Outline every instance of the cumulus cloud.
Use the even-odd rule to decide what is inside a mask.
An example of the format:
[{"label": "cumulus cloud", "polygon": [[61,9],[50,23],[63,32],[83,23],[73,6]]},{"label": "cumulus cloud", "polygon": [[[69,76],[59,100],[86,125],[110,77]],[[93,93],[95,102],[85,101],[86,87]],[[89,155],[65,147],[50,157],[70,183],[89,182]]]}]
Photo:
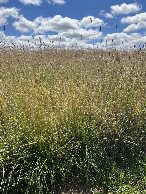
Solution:
[{"label": "cumulus cloud", "polygon": [[22,35],[16,39],[21,42],[30,40],[31,38],[32,40],[32,36],[28,36]]},{"label": "cumulus cloud", "polygon": [[50,31],[55,32],[64,32],[75,29],[79,29],[81,26],[81,24],[79,20],[73,19],[67,17],[63,17],[59,15],[57,15],[53,17],[43,18],[42,16],[38,17],[34,20],[32,21],[28,20],[22,16],[20,17],[19,21],[15,21],[13,24],[13,25],[18,31],[22,32],[26,32],[26,33],[31,31],[32,29],[34,33],[34,34],[41,33],[45,33]]},{"label": "cumulus cloud", "polygon": [[123,30],[125,32],[129,32],[138,30],[144,28],[146,28],[146,22],[144,21],[142,22],[137,23],[139,24],[132,24],[128,26],[128,27]]},{"label": "cumulus cloud", "polygon": [[96,27],[100,26],[104,24],[104,21],[98,18],[96,18],[92,16],[86,16],[88,17],[84,17],[81,21],[81,25],[86,28]]},{"label": "cumulus cloud", "polygon": [[137,14],[134,16],[123,17],[121,20],[121,23],[140,23],[138,22],[146,21],[146,12],[138,14]]},{"label": "cumulus cloud", "polygon": [[128,23],[132,25],[129,25],[126,29],[125,27],[124,32],[136,31],[137,30],[144,28],[146,28],[146,12],[144,13],[137,14],[134,16],[123,17],[121,20],[121,23]]},{"label": "cumulus cloud", "polygon": [[[104,25],[104,21],[99,19],[100,18],[94,18],[93,16],[85,17],[81,20],[74,19],[57,15],[51,18],[50,17],[46,18],[41,17],[43,16],[38,17],[32,21],[28,20],[21,15],[20,17],[19,15],[19,20],[14,22],[13,25],[16,29],[17,30],[21,32],[26,33],[32,32],[34,35],[34,40],[39,42],[38,33],[47,33],[51,31],[55,33],[57,33],[57,35],[52,35],[47,37],[51,40],[46,39],[46,35],[41,35],[45,37],[43,37],[44,42],[49,45],[53,43],[49,43],[52,41],[54,42],[53,45],[58,44],[59,44],[63,47],[67,46],[68,49],[71,45],[79,45],[83,48],[86,47],[88,42],[93,40],[97,40],[103,38],[103,34],[96,29],[92,28],[102,25]],[[22,36],[18,39],[19,43],[23,40],[27,39],[27,36]],[[88,46],[89,48],[89,43]]]},{"label": "cumulus cloud", "polygon": [[[110,7],[111,9],[111,13],[105,13],[105,11],[103,10],[101,10],[100,15],[102,15],[108,18],[112,18],[116,15],[121,14],[127,14],[134,13],[141,10],[142,7],[135,3],[131,4],[128,4],[124,3],[120,5],[114,5]],[[141,14],[137,14],[134,16],[123,17],[121,20],[121,23],[128,23],[132,25],[130,25],[122,31],[127,32],[129,32],[141,29],[141,28],[145,28],[146,26],[146,13],[139,13]]]},{"label": "cumulus cloud", "polygon": [[5,3],[9,2],[7,1],[9,0],[0,0],[0,4]]},{"label": "cumulus cloud", "polygon": [[65,32],[72,29],[78,29],[80,26],[80,22],[78,21],[79,20],[73,19],[66,17],[63,18],[62,16],[58,15],[57,15],[52,18],[45,18],[41,17],[35,18],[37,19],[33,22],[38,24],[38,26],[35,30],[34,32],[37,33],[43,33],[49,31],[61,32]]},{"label": "cumulus cloud", "polygon": [[[0,36],[3,37],[3,45],[7,44],[9,48],[14,46],[12,45],[18,46],[18,48],[22,48],[23,47],[26,49],[36,49],[40,47],[40,38],[42,43],[42,48],[43,46],[47,47],[68,48],[79,48],[88,49],[86,48],[96,49],[97,47],[102,49],[107,48],[134,48],[134,45],[141,45],[145,44],[146,40],[146,36],[142,36],[142,35],[138,33],[134,33],[128,34],[123,32],[119,33],[108,34],[104,37],[103,38],[103,42],[100,41],[93,44],[90,43],[90,40],[93,40],[94,36],[93,32],[91,32],[86,29],[84,29],[79,32],[85,33],[82,40],[80,38],[80,33],[77,34],[77,31],[75,32],[62,33],[58,33],[57,35],[36,35],[32,37],[33,36],[27,35],[29,36],[21,35],[20,37],[12,36],[7,36],[2,32],[0,32]],[[96,32],[99,37],[101,36],[102,38],[102,33],[100,32]],[[85,35],[88,37],[84,37]],[[86,38],[86,40],[83,39]],[[104,46],[107,45],[107,47]],[[82,31],[85,30],[84,32]]]},{"label": "cumulus cloud", "polygon": [[146,36],[143,36],[139,33],[134,33],[128,34],[124,32],[119,33],[108,34],[104,37],[104,41],[103,43],[105,44],[107,40],[108,45],[111,46],[120,46],[124,48],[125,47],[133,47],[134,45],[141,44],[145,44],[146,40]]},{"label": "cumulus cloud", "polygon": [[72,38],[79,41],[82,40],[80,41],[84,41],[86,42],[92,40],[101,39],[102,37],[102,32],[100,32],[96,30],[89,29],[89,30],[81,28],[82,29],[70,30],[68,32],[64,32],[60,33],[59,34],[60,37],[64,36],[67,37]]},{"label": "cumulus cloud", "polygon": [[[76,48],[77,46],[81,48],[94,48],[95,42],[98,48],[104,48],[107,42],[109,47],[114,45],[116,47],[120,46],[127,47],[131,46],[135,44],[144,44],[146,40],[146,36],[142,36],[142,35],[138,33],[134,33],[128,34],[126,32],[134,31],[142,28],[146,28],[146,13],[137,14],[131,17],[124,17],[121,19],[121,23],[126,23],[131,24],[120,33],[108,34],[104,37],[102,33],[97,30],[97,27],[106,25],[103,20],[100,19],[93,16],[89,16],[85,17],[80,20],[74,19],[67,17],[62,17],[61,15],[57,15],[53,17],[49,17],[45,18],[41,16],[31,21],[27,19],[22,15],[19,15],[19,9],[15,8],[8,8],[0,7],[0,26],[6,23],[8,17],[17,18],[13,25],[15,29],[23,33],[32,33],[34,38],[27,36],[23,35],[19,37],[10,37],[15,41],[16,41],[18,45],[23,45],[35,47],[40,45],[40,36],[45,45],[58,47],[59,46],[63,48]],[[100,15],[104,15],[105,17],[112,18],[115,14],[106,13],[102,10]],[[51,32],[55,33],[55,35],[47,35]],[[6,40],[11,38],[6,36]],[[44,35],[37,35],[41,33]],[[30,0],[24,0],[28,2]],[[100,41],[103,40],[103,42]]]},{"label": "cumulus cloud", "polygon": [[[105,38],[106,40],[107,38],[108,42],[111,42],[113,39],[113,42],[119,42],[119,43],[123,41],[127,41],[132,38],[133,38],[133,36],[127,34],[123,32],[119,33],[117,33],[107,34]],[[136,33],[138,34],[134,34],[134,37],[136,37],[136,38],[140,36],[140,34]]]},{"label": "cumulus cloud", "polygon": [[41,5],[42,1],[43,0],[19,0],[20,2],[26,5],[30,4],[38,6]]},{"label": "cumulus cloud", "polygon": [[101,10],[100,12],[100,16],[101,15],[107,18],[112,18],[116,15],[123,14],[128,14],[137,12],[141,10],[142,6],[139,5],[135,3],[131,4],[128,4],[124,3],[120,5],[114,5],[110,7],[111,11],[111,13],[105,13],[105,10]]},{"label": "cumulus cloud", "polygon": [[[14,27],[21,32],[25,32],[27,33],[31,31],[33,31],[34,34],[50,32],[61,33],[61,32],[73,36],[78,36],[79,38],[79,34],[84,36],[84,38],[90,35],[95,37],[95,32],[97,32],[99,32],[96,30],[92,30],[93,27],[102,26],[100,25],[105,25],[103,20],[98,19],[100,18],[95,18],[92,16],[84,17],[81,21],[76,19],[74,19],[67,17],[62,17],[61,15],[57,15],[53,17],[44,18],[41,16],[32,21],[28,20],[22,16],[20,17],[19,21],[15,21],[13,24]],[[98,37],[97,33],[96,34],[97,38]]]},{"label": "cumulus cloud", "polygon": [[35,22],[30,21],[25,18],[22,16],[19,20],[19,21],[14,22],[13,25],[18,31],[26,33],[30,32],[31,30],[35,30],[34,29],[37,25],[36,26]]},{"label": "cumulus cloud", "polygon": [[141,6],[140,6],[137,4],[136,3],[130,4],[122,3],[124,4],[118,5],[114,5],[109,8],[111,8],[111,12],[113,15],[122,14],[128,14],[137,12],[141,10]]},{"label": "cumulus cloud", "polygon": [[10,17],[14,18],[18,18],[19,16],[19,9],[18,9],[14,7],[10,8],[0,7],[0,26],[3,25],[7,23],[7,19]]}]

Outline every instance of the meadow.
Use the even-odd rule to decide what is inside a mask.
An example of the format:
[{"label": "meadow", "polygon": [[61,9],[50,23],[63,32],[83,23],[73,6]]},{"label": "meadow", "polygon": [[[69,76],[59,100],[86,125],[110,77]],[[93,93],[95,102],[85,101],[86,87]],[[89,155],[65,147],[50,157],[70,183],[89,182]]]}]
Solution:
[{"label": "meadow", "polygon": [[145,103],[145,67],[146,63],[145,52],[137,50],[129,52],[112,50],[108,51],[96,50],[82,50],[42,49],[31,51],[20,50],[14,49],[10,51],[6,49],[1,49],[0,52],[0,193],[6,194],[27,193],[61,193],[119,193],[128,194],[145,192]]}]

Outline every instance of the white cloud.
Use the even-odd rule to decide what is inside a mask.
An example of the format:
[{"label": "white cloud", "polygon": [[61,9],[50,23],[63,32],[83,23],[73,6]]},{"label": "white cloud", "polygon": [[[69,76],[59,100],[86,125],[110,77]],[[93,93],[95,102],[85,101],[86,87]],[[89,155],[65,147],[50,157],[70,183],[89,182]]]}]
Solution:
[{"label": "white cloud", "polygon": [[123,17],[121,20],[121,23],[137,23],[142,21],[146,21],[146,12],[138,14],[137,14],[134,16]]},{"label": "white cloud", "polygon": [[[112,41],[113,39],[113,42],[117,42],[126,41],[130,40],[128,39],[131,38],[131,35],[129,35],[123,32],[119,33],[117,33],[107,34],[105,38],[106,38],[108,42]],[[139,34],[134,34],[137,35],[139,36]]]},{"label": "white cloud", "polygon": [[[43,46],[48,47],[67,48],[69,49],[72,48],[81,48],[85,49],[90,47],[91,49],[92,47],[92,45],[88,44],[87,43],[76,40],[67,37],[63,37],[62,35],[61,40],[59,35],[48,35],[50,36],[42,35],[36,35],[32,38],[31,36],[27,36],[21,35],[20,37],[12,36],[7,36],[2,32],[0,32],[0,36],[3,37],[3,46],[14,47],[14,45],[22,49],[23,47],[26,49],[38,49],[40,46],[40,37],[42,42],[42,48]],[[8,41],[5,41],[6,40]],[[2,44],[1,45],[2,47]]]},{"label": "white cloud", "polygon": [[56,4],[61,4],[59,5],[64,4],[67,3],[63,0],[54,0],[52,1]]},{"label": "white cloud", "polygon": [[[51,18],[44,18],[41,16],[32,21],[28,20],[22,16],[20,16],[19,20],[14,22],[13,25],[16,29],[17,30],[24,33],[27,33],[31,31],[35,34],[35,40],[39,42],[39,40],[37,36],[38,33],[45,33],[51,31],[59,34],[56,35],[48,36],[50,38],[51,36],[51,41],[54,41],[53,45],[58,44],[57,42],[63,46],[67,45],[67,47],[71,46],[72,45],[76,45],[77,42],[79,44],[77,45],[82,45],[82,49],[86,45],[88,41],[100,39],[103,37],[102,32],[100,32],[96,29],[97,30],[93,30],[92,27],[94,26],[96,27],[100,25],[105,23],[101,20],[92,16],[89,16],[90,18],[84,18],[80,21],[78,20],[60,16],[61,15],[57,15]],[[86,22],[89,19],[92,18],[93,26],[92,26],[91,25],[91,29],[85,29],[84,27],[90,27],[90,25],[89,25],[91,21]],[[25,39],[26,38],[27,40],[27,36],[22,36],[20,37],[19,38],[19,42]],[[48,39],[47,39],[43,37],[45,43],[50,44],[50,40],[48,43]],[[42,36],[47,36],[45,35],[44,35]]]},{"label": "white cloud", "polygon": [[30,4],[38,6],[41,5],[42,1],[43,0],[18,0],[22,3],[26,5],[29,4]]},{"label": "white cloud", "polygon": [[100,26],[104,24],[104,21],[98,18],[96,18],[92,16],[86,16],[88,17],[84,17],[81,21],[81,25],[86,28],[88,28]]},{"label": "white cloud", "polygon": [[[102,49],[107,48],[122,48],[120,49],[127,48],[134,48],[134,45],[144,45],[146,41],[146,36],[142,36],[141,34],[137,33],[126,34],[125,32],[119,33],[107,34],[104,38],[103,42],[97,42],[93,44],[88,43],[88,40],[93,40],[94,35],[92,34],[93,32],[89,30],[87,31],[86,29],[82,29],[80,32],[84,33],[83,40],[80,40],[80,33],[77,34],[77,31],[72,33],[73,36],[72,35],[73,38],[67,36],[67,34],[63,33],[59,33],[58,35],[35,35],[32,39],[32,36],[27,36],[21,35],[20,37],[12,36],[7,36],[2,32],[0,32],[0,37],[1,35],[3,43],[2,41],[3,46],[14,47],[13,45],[17,46],[20,48],[24,47],[26,49],[36,49],[40,47],[40,39],[41,37],[42,46],[49,47],[66,48],[70,49],[73,48],[77,49],[78,48],[86,49],[88,48],[92,49],[96,49],[97,47]],[[102,33],[100,32],[96,32],[98,35],[102,37]],[[84,40],[84,36],[87,35],[86,41]],[[105,47],[106,43],[106,39],[107,41],[107,47]],[[71,34],[71,30],[69,33],[68,31],[68,35]],[[113,38],[113,43],[112,41]]]},{"label": "white cloud", "polygon": [[88,30],[81,28],[82,29],[70,30],[68,32],[64,32],[60,33],[59,34],[60,37],[64,36],[66,37],[73,38],[75,40],[86,42],[90,40],[92,40],[101,39],[102,37],[102,32],[98,32],[100,31],[90,29]]},{"label": "white cloud", "polygon": [[139,33],[133,33],[129,34],[122,32],[120,33],[107,34],[104,38],[104,40],[103,44],[105,44],[107,40],[107,42],[108,46],[121,47],[121,48],[128,47],[132,47],[132,49],[134,45],[141,44],[145,44],[146,40],[146,36],[143,36]]},{"label": "white cloud", "polygon": [[70,30],[79,29],[81,26],[81,22],[75,19],[73,19],[66,17],[63,18],[62,16],[58,15],[55,16],[51,18],[50,17],[46,18],[41,17],[43,16],[38,17],[34,20],[32,21],[28,20],[22,16],[18,16],[20,17],[19,21],[15,21],[13,24],[14,27],[21,32],[30,32],[32,29],[35,34],[39,33],[43,33],[51,31],[54,32],[66,32]]},{"label": "white cloud", "polygon": [[137,14],[134,16],[124,17],[121,19],[121,23],[127,23],[132,24],[130,25],[122,31],[127,32],[129,32],[137,30],[144,28],[146,28],[146,12],[144,13]]},{"label": "white cloud", "polygon": [[0,0],[0,4],[5,3],[9,2],[7,1],[9,0]]},{"label": "white cloud", "polygon": [[113,15],[110,13],[105,13],[105,17],[108,18],[113,18]]},{"label": "white cloud", "polygon": [[66,17],[63,18],[62,16],[58,15],[57,15],[52,18],[47,18],[39,17],[34,20],[35,23],[39,25],[38,26],[35,30],[34,32],[37,33],[43,33],[48,31],[61,32],[65,32],[72,29],[78,29],[80,26],[80,22],[78,20],[74,19],[73,19]]},{"label": "white cloud", "polygon": [[128,27],[123,30],[125,32],[129,32],[138,30],[144,28],[146,28],[146,22],[144,21],[142,22],[137,23],[139,24],[132,24],[128,26]]},{"label": "white cloud", "polygon": [[114,5],[109,8],[111,8],[111,12],[113,15],[122,14],[128,14],[137,12],[141,10],[141,6],[137,5],[136,3],[130,4],[122,3],[124,4],[118,5]]},{"label": "white cloud", "polygon": [[[26,5],[29,5],[30,4],[38,6],[41,5],[43,0],[19,0],[20,2]],[[46,1],[50,4],[57,4],[62,5],[66,3],[65,0],[48,0]],[[3,1],[5,0],[1,0]]]},{"label": "white cloud", "polygon": [[135,44],[136,45],[140,44],[138,45],[143,44],[143,46],[146,42],[146,36],[142,36],[140,37],[138,38],[140,39],[134,39],[134,41],[133,41]]},{"label": "white cloud", "polygon": [[[96,27],[101,25],[105,25],[103,20],[98,19],[100,18],[95,18],[92,16],[85,17],[80,21],[76,19],[72,19],[67,17],[63,17],[59,15],[57,15],[51,18],[49,16],[48,18],[44,18],[41,16],[36,18],[35,20],[31,21],[28,20],[22,16],[21,17],[19,20],[19,21],[14,22],[13,25],[15,28],[21,32],[31,32],[29,31],[33,30],[34,34],[43,33],[45,33],[51,31],[53,32],[70,34],[72,37],[74,33],[74,36],[81,34],[85,37],[89,36],[89,34],[93,34],[94,38],[96,35],[98,38],[97,32],[100,33],[96,30],[93,30],[88,28]],[[84,29],[86,28],[90,29],[88,30]]]},{"label": "white cloud", "polygon": [[[111,11],[111,13],[105,13],[105,10],[101,10],[100,13],[100,15],[105,16],[107,18],[112,18],[116,15],[121,14],[128,14],[137,12],[141,10],[142,6],[139,5],[135,3],[131,4],[128,4],[124,3],[120,5],[114,5],[110,7]],[[124,19],[123,20],[124,22]]]},{"label": "white cloud", "polygon": [[108,18],[113,18],[114,16],[110,13],[105,13],[105,10],[101,10],[100,13],[100,15],[105,17]]},{"label": "white cloud", "polygon": [[34,29],[37,25],[36,26],[35,22],[30,21],[25,18],[22,16],[21,17],[19,20],[19,21],[14,22],[13,25],[18,31],[26,33],[30,32],[31,30],[35,30]]},{"label": "white cloud", "polygon": [[66,3],[64,0],[48,0],[48,3],[52,4],[50,3],[62,5]]},{"label": "white cloud", "polygon": [[21,41],[24,42],[22,41],[27,41],[33,38],[31,37],[33,36],[29,36],[21,35],[21,36],[17,38],[17,40]]},{"label": "white cloud", "polygon": [[10,8],[0,7],[0,26],[3,25],[7,23],[7,19],[10,17],[14,18],[18,18],[19,16],[19,9],[15,8],[16,7]]}]

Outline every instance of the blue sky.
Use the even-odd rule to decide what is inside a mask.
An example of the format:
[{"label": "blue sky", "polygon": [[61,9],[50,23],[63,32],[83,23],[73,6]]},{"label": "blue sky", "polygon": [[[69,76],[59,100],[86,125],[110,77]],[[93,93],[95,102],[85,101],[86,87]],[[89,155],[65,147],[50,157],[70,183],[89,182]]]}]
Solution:
[{"label": "blue sky", "polygon": [[[10,46],[10,42],[14,42],[18,45],[24,45],[28,46],[28,39],[30,47],[38,44],[40,40],[49,46],[69,47],[94,48],[116,47],[120,48],[125,47],[131,48],[134,45],[142,45],[146,43],[146,5],[145,0],[134,0],[136,1],[129,0],[125,1],[119,0],[0,0],[0,30],[1,36]],[[5,26],[5,32],[4,29],[4,24]]]}]

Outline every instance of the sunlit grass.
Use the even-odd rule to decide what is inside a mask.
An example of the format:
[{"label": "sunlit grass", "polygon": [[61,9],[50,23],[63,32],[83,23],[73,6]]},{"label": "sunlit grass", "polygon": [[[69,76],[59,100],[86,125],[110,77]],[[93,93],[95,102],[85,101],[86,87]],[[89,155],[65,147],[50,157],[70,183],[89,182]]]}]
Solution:
[{"label": "sunlit grass", "polygon": [[144,74],[145,63],[144,52],[138,52],[136,51],[132,53],[112,51],[76,51],[58,50],[34,51],[30,52],[24,51],[14,51],[10,52],[2,50],[0,56],[0,166],[0,190],[4,193],[37,193],[60,192],[70,184],[90,184],[91,188],[94,187],[94,193],[101,191],[105,193],[110,192],[127,193],[144,192],[144,116],[145,112],[144,107],[144,93],[145,85]]}]

